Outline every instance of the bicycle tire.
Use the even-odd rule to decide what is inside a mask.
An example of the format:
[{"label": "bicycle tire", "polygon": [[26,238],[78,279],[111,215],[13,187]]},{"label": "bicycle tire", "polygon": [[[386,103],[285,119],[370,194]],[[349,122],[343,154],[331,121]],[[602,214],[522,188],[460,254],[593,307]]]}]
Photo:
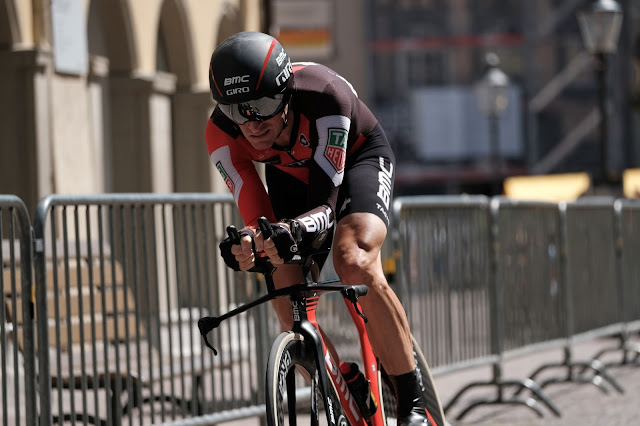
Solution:
[{"label": "bicycle tire", "polygon": [[[412,337],[413,349],[417,367],[422,379],[422,394],[423,400],[429,413],[438,426],[447,426],[442,406],[431,372],[425,357],[413,336]],[[384,366],[380,366],[380,372],[381,378],[380,382],[382,386],[382,405],[387,426],[395,426],[396,415],[396,400],[395,391],[391,381],[387,374],[384,370]]]},{"label": "bicycle tire", "polygon": [[[298,425],[297,416],[309,416],[309,425],[317,426],[323,416],[323,403],[324,399],[319,384],[319,376],[316,365],[315,354],[311,351],[307,352],[306,344],[302,335],[289,331],[280,334],[273,344],[271,349],[267,366],[266,389],[266,418],[268,426],[277,426]],[[295,379],[297,366],[301,367],[310,375],[311,381],[310,386],[311,391],[304,401],[300,401],[296,393]],[[339,408],[339,398],[329,389],[333,405]],[[341,413],[337,420],[336,425],[349,425],[346,419]],[[309,387],[307,383],[304,387]],[[331,389],[332,384],[328,384]]]}]

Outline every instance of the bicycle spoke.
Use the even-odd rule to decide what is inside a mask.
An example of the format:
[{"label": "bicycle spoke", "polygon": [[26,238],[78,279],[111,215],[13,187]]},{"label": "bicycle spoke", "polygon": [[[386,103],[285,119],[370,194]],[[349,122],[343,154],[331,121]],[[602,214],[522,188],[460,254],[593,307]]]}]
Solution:
[{"label": "bicycle spoke", "polygon": [[295,369],[291,369],[287,375],[287,404],[289,419],[289,426],[297,426],[296,415],[296,384]]}]

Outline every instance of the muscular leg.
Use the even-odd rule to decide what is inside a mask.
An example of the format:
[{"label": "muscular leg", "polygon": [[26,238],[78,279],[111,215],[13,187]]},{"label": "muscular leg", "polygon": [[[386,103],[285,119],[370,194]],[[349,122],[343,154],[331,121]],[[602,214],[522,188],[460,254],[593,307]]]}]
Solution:
[{"label": "muscular leg", "polygon": [[346,216],[338,222],[333,243],[334,259],[334,267],[343,284],[349,285],[364,284],[369,287],[368,295],[359,299],[363,312],[368,317],[367,332],[374,351],[390,375],[400,375],[413,371],[415,366],[410,331],[405,311],[397,296],[390,287],[383,272],[380,251],[386,235],[386,227],[380,218],[370,213],[353,213]]}]

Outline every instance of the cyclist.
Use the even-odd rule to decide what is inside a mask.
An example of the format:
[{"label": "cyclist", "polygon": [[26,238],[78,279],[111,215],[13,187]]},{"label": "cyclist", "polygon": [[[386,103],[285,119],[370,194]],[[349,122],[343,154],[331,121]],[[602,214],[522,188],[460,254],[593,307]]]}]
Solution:
[{"label": "cyclist", "polygon": [[[370,288],[369,294],[360,300],[363,311],[369,320],[367,330],[374,351],[392,377],[398,399],[398,425],[407,426],[428,424],[415,365],[409,327],[404,308],[384,277],[380,252],[389,224],[393,184],[394,156],[382,128],[372,113],[358,97],[351,84],[331,69],[316,63],[292,63],[285,50],[275,38],[259,32],[240,32],[223,41],[212,54],[209,72],[211,93],[217,104],[206,126],[206,140],[210,157],[232,193],[246,225],[241,231],[241,244],[232,245],[228,238],[220,244],[221,253],[227,265],[237,271],[253,268],[256,254],[263,251],[278,268],[274,274],[275,285],[283,287],[303,281],[300,266],[284,263],[323,234],[327,235],[322,246],[329,248],[333,241],[333,261],[336,272],[344,285],[365,284]],[[291,327],[290,303],[276,298],[274,307],[285,330]],[[265,241],[256,227],[259,216],[266,216],[273,225],[274,235]],[[265,163],[266,189],[253,162]]]}]

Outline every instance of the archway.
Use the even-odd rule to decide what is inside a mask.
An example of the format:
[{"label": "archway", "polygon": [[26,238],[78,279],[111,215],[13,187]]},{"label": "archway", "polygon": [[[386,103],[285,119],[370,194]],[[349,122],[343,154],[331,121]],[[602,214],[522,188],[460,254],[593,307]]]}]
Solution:
[{"label": "archway", "polygon": [[227,1],[222,5],[223,11],[221,20],[219,24],[216,44],[220,43],[230,36],[244,29],[242,23],[242,12],[240,7],[234,3]]},{"label": "archway", "polygon": [[158,31],[158,55],[162,54],[166,55],[166,70],[161,69],[161,64],[157,64],[158,71],[167,71],[175,75],[177,79],[177,85],[180,87],[189,87],[193,84],[195,77],[193,51],[193,43],[190,37],[188,23],[184,9],[181,3],[175,0],[165,0],[162,6]]},{"label": "archway", "polygon": [[18,18],[16,15],[15,0],[3,0],[0,4],[0,51],[5,50],[11,50],[13,46],[19,42],[20,34],[18,24]]},{"label": "archway", "polygon": [[194,45],[190,35],[187,14],[182,3],[175,0],[165,0],[162,6],[158,28],[156,67],[159,74],[168,73],[176,78],[176,91],[171,97],[171,144],[173,164],[173,187],[175,192],[207,192],[211,190],[209,182],[210,166],[203,138],[204,129],[211,105],[207,92],[194,92],[196,78]]},{"label": "archway", "polygon": [[129,73],[137,66],[135,47],[133,43],[132,25],[125,0],[91,0],[88,25],[89,53],[104,56],[109,59],[109,69],[111,73]]}]

